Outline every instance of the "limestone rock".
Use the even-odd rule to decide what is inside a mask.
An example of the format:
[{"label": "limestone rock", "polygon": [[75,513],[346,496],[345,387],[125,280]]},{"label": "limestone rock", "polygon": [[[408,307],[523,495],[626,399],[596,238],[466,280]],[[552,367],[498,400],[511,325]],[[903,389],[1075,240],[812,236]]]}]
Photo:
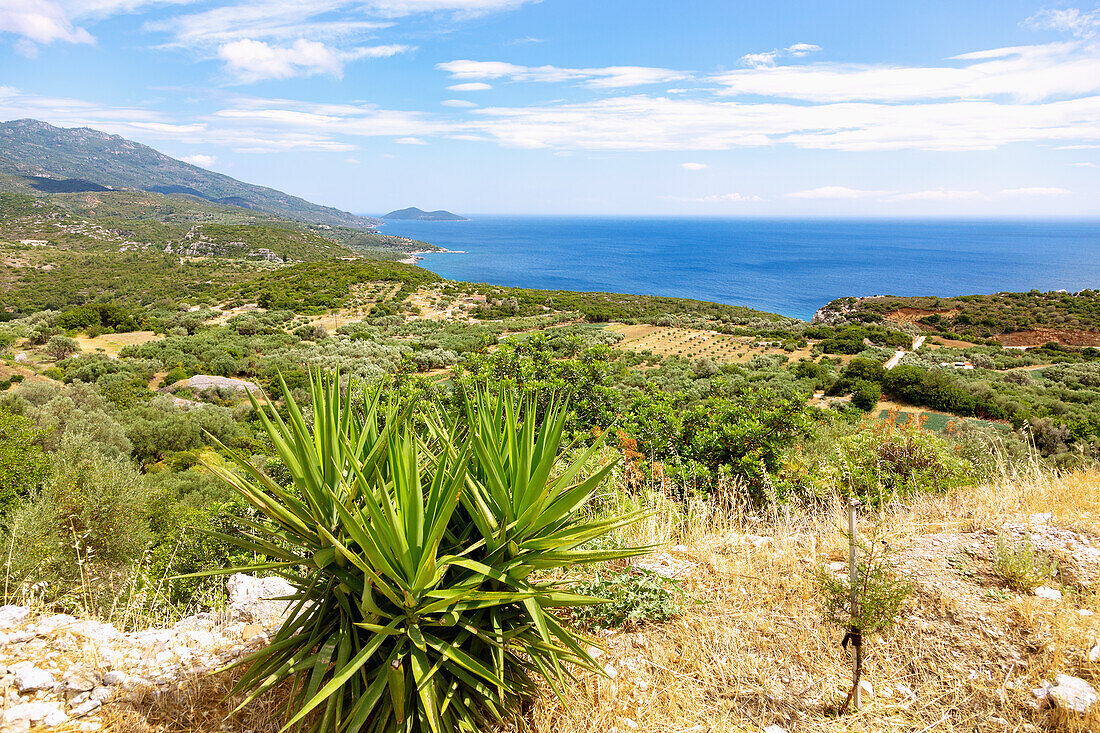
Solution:
[{"label": "limestone rock", "polygon": [[1067,712],[1083,715],[1097,702],[1098,698],[1096,689],[1083,679],[1063,674],[1058,674],[1055,680],[1055,685],[1047,689],[1047,698],[1052,705]]},{"label": "limestone rock", "polygon": [[29,608],[15,605],[5,605],[0,607],[0,629],[6,630],[17,625],[27,618],[30,612]]},{"label": "limestone rock", "polygon": [[228,579],[227,586],[232,616],[243,621],[258,623],[265,627],[280,625],[290,605],[290,601],[273,599],[294,595],[295,589],[288,581],[279,577],[259,578],[243,574],[235,574]]},{"label": "limestone rock", "polygon": [[1048,600],[1059,601],[1062,599],[1062,594],[1060,590],[1046,586],[1039,586],[1032,591],[1036,597]]},{"label": "limestone rock", "polygon": [[12,670],[15,675],[15,685],[19,692],[23,694],[40,690],[53,689],[57,683],[54,675],[47,671],[39,668],[29,662],[24,662],[14,666]]},{"label": "limestone rock", "polygon": [[29,702],[15,705],[3,711],[1,720],[4,733],[29,730],[32,724],[40,724],[46,727],[54,727],[67,721],[68,717],[61,708],[61,704],[56,702]]}]

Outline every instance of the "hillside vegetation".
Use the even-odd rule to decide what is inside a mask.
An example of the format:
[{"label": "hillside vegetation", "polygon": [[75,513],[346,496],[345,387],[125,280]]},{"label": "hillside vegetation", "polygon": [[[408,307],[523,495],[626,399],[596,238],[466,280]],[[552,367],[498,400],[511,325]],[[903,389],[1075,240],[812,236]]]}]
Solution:
[{"label": "hillside vegetation", "polygon": [[273,189],[241,182],[229,177],[169,157],[145,145],[87,128],[62,129],[31,118],[0,123],[0,173],[59,179],[78,179],[115,189],[132,189],[170,194],[186,194],[218,204],[241,206],[295,220],[366,229],[378,221],[306,201]]},{"label": "hillside vegetation", "polygon": [[[1100,708],[1067,706],[1060,679],[1095,685],[1100,648],[1100,349],[1082,340],[1098,331],[1095,293],[1006,293],[950,299],[845,299],[828,305],[812,323],[731,305],[641,295],[555,291],[455,282],[395,259],[411,242],[345,227],[292,220],[179,192],[103,191],[70,178],[50,192],[8,175],[0,197],[0,539],[6,548],[0,615],[0,709],[126,731],[275,731],[292,719],[310,730],[742,731],[777,725],[788,731],[1095,731]],[[244,618],[219,575],[234,569],[266,576],[299,602],[273,620]],[[844,507],[859,501],[859,605],[853,613],[846,585]],[[850,656],[840,640],[858,630],[870,690],[861,710],[848,706]],[[213,676],[206,673],[233,660],[244,665]]]},{"label": "hillside vegetation", "polygon": [[946,337],[975,341],[997,339],[1009,345],[1038,345],[1047,340],[1086,345],[1100,346],[1100,290],[1086,290],[1078,293],[1055,292],[999,293],[988,295],[969,295],[950,298],[881,296],[869,298],[842,298],[830,303],[818,312],[814,320],[833,323],[843,321],[866,323],[892,322],[913,324],[921,330]]}]

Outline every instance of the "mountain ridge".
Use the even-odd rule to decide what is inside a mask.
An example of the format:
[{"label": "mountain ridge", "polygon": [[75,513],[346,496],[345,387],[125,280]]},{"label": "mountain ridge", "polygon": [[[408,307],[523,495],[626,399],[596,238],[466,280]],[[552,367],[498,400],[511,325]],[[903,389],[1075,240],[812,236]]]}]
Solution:
[{"label": "mountain ridge", "polygon": [[78,179],[114,189],[131,189],[163,193],[193,195],[218,204],[238,206],[306,222],[368,230],[380,223],[378,219],[363,217],[331,207],[320,205],[269,187],[246,183],[225,175],[171,157],[151,147],[122,137],[86,127],[61,128],[39,120],[26,118],[0,123],[0,171],[31,179]]}]

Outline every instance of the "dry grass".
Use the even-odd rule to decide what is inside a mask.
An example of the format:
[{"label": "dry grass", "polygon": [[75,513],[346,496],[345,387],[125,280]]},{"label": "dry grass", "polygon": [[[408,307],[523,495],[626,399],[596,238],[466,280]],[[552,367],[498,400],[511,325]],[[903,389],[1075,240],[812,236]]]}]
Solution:
[{"label": "dry grass", "polygon": [[[671,555],[696,566],[681,585],[699,603],[676,622],[633,633],[609,634],[607,662],[615,671],[609,679],[585,674],[567,691],[564,703],[548,697],[530,712],[531,730],[549,733],[609,733],[613,731],[755,731],[774,723],[792,731],[925,731],[1032,730],[1049,724],[1060,730],[1100,730],[1100,713],[1085,720],[1052,721],[1028,704],[1041,680],[1063,671],[1097,682],[1098,670],[1085,655],[1100,636],[1095,616],[1082,616],[1071,603],[1056,604],[1029,597],[985,605],[996,607],[973,617],[948,594],[938,591],[940,578],[924,578],[896,628],[885,639],[872,641],[864,672],[877,694],[857,713],[834,718],[850,678],[850,658],[839,646],[840,631],[823,623],[812,570],[820,562],[843,557],[845,542],[839,505],[816,517],[804,516],[775,526],[696,528]],[[880,536],[899,549],[929,533],[965,533],[1023,519],[1036,512],[1052,512],[1052,524],[1100,536],[1100,474],[1080,472],[1061,479],[1039,476],[965,491],[886,511],[878,523]],[[1096,593],[1077,602],[1100,614]],[[670,539],[660,529],[648,539]]]},{"label": "dry grass", "polygon": [[88,353],[102,352],[110,356],[117,356],[124,346],[142,344],[147,342],[164,338],[164,336],[150,331],[134,331],[134,332],[103,334],[93,338],[83,335],[74,337],[83,352]]},{"label": "dry grass", "polygon": [[[1100,685],[1100,668],[1087,660],[1087,650],[1100,639],[1098,578],[1058,603],[1025,596],[996,601],[984,598],[990,573],[961,577],[947,569],[942,542],[970,543],[1008,522],[1027,522],[1030,515],[1049,511],[1051,525],[1100,539],[1100,472],[1081,472],[1058,478],[1038,473],[890,508],[861,520],[865,532],[889,543],[917,576],[916,591],[897,626],[883,639],[870,639],[864,670],[876,693],[860,710],[837,719],[835,712],[847,689],[851,659],[839,646],[840,631],[823,623],[813,571],[819,564],[845,556],[841,503],[813,512],[756,517],[742,508],[695,502],[685,507],[653,491],[645,501],[656,513],[619,541],[666,544],[663,552],[691,568],[680,582],[690,599],[685,614],[672,622],[631,632],[610,632],[599,639],[609,676],[581,674],[560,701],[549,695],[532,706],[518,728],[536,733],[696,733],[758,730],[775,723],[790,731],[900,731],[922,733],[968,731],[1100,731],[1100,711],[1086,719],[1056,720],[1029,705],[1034,687],[1058,673],[1074,674]],[[262,733],[278,730],[278,697],[270,697],[229,719],[230,703],[219,702],[230,686],[230,676],[191,680],[174,693],[147,698],[137,709],[114,704],[106,730],[133,733],[228,730]],[[617,494],[611,501],[629,505],[630,497]]]}]

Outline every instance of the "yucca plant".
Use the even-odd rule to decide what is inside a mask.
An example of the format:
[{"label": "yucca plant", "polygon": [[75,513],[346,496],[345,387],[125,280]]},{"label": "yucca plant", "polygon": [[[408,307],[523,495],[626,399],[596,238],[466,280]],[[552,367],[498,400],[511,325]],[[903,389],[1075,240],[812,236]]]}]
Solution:
[{"label": "yucca plant", "polygon": [[545,579],[556,569],[638,555],[640,548],[606,551],[578,549],[586,543],[638,517],[590,521],[580,512],[611,470],[610,464],[585,474],[598,446],[579,451],[574,460],[563,460],[561,443],[567,412],[564,404],[552,404],[537,425],[534,407],[505,396],[477,395],[460,421],[437,412],[416,435],[407,404],[383,408],[379,387],[354,400],[351,387],[341,393],[339,379],[315,374],[311,380],[312,419],[308,421],[285,389],[288,420],[269,406],[254,405],[293,482],[287,489],[275,483],[241,455],[233,454],[235,469],[211,468],[267,519],[246,525],[244,533],[222,538],[267,558],[265,562],[224,572],[268,570],[284,576],[296,587],[288,617],[268,646],[239,662],[247,667],[236,688],[249,701],[286,681],[292,686],[287,727],[325,733],[332,731],[479,731],[512,715],[546,683],[557,693],[572,666],[600,669],[579,639],[550,609],[595,603],[596,599],[564,591]]}]

